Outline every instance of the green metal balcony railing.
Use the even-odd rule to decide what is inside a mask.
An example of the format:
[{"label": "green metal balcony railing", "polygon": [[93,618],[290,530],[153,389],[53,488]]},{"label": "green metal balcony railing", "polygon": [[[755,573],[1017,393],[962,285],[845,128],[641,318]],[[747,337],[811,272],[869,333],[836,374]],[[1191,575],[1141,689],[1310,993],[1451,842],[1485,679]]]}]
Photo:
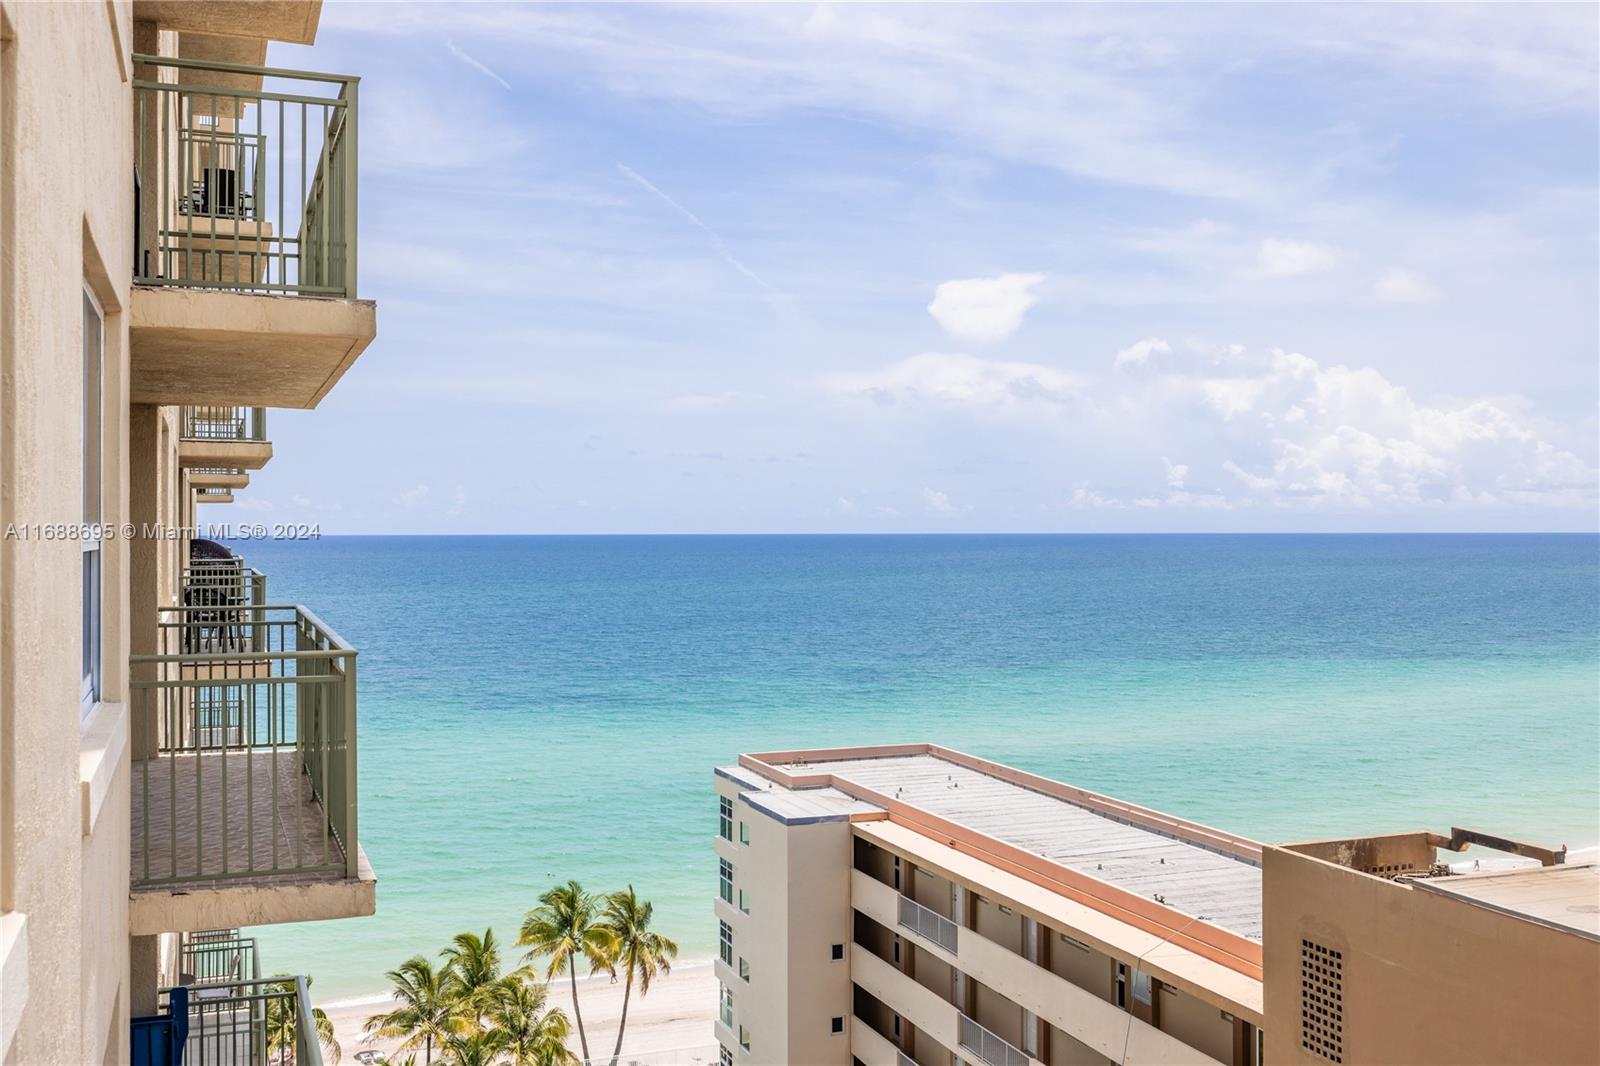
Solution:
[{"label": "green metal balcony railing", "polygon": [[262,979],[257,977],[204,986],[159,990],[159,1004],[169,1013],[181,1003],[186,1003],[188,1024],[182,1059],[184,1066],[320,1066],[324,1060],[304,976],[279,976]]},{"label": "green metal balcony railing", "polygon": [[262,572],[246,565],[241,558],[225,560],[192,560],[182,573],[182,604],[192,610],[183,633],[189,644],[182,649],[187,652],[210,651],[263,650],[267,630],[263,625],[267,600],[267,579]]},{"label": "green metal balcony railing", "polygon": [[134,88],[137,211],[134,280],[140,284],[350,298],[356,295],[357,153],[358,77],[137,54]]},{"label": "green metal balcony railing", "polygon": [[267,442],[266,409],[261,407],[246,407],[219,405],[182,406],[179,411],[179,438],[190,440],[255,442]]},{"label": "green metal balcony railing", "polygon": [[131,882],[137,888],[305,874],[354,878],[360,875],[357,824],[357,652],[302,606],[252,604],[220,616],[214,605],[164,608],[157,624],[161,653],[131,656],[130,704],[133,752]]},{"label": "green metal balcony railing", "polygon": [[240,937],[237,928],[184,933],[180,942],[178,966],[181,984],[195,988],[209,988],[223,987],[260,978],[260,965],[255,938]]}]

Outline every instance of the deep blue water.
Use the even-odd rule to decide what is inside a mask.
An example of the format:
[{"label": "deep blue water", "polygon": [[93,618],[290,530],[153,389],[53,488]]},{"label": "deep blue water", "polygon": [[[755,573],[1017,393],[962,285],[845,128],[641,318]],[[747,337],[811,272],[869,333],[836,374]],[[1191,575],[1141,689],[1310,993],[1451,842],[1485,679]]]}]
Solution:
[{"label": "deep blue water", "polygon": [[361,839],[380,877],[377,918],[261,931],[272,968],[312,972],[324,997],[378,990],[382,972],[416,951],[434,952],[456,930],[494,924],[505,937],[544,886],[574,875],[596,890],[633,882],[691,956],[713,953],[710,768],[748,749],[930,739],[1266,840],[1464,824],[1580,846],[1600,842],[1600,537],[1584,535],[1351,536],[365,537],[233,545],[268,576],[271,601],[303,603],[360,649]]}]

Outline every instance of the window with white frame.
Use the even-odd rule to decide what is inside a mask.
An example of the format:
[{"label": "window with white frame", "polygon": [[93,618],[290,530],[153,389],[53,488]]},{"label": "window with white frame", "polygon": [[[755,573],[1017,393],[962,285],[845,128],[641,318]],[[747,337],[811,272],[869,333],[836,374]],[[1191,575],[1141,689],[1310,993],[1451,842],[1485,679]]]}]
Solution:
[{"label": "window with white frame", "polygon": [[733,930],[727,922],[719,920],[719,951],[722,961],[731,966],[733,962]]},{"label": "window with white frame", "polygon": [[100,698],[102,625],[102,558],[99,525],[102,519],[104,414],[104,342],[103,319],[99,306],[91,293],[85,288],[82,301],[83,345],[81,466],[82,492],[81,566],[82,572],[82,675],[80,717],[86,717]]},{"label": "window with white frame", "polygon": [[738,973],[740,978],[748,983],[750,980],[750,968],[747,960],[741,956],[738,963]]},{"label": "window with white frame", "polygon": [[729,903],[733,902],[733,866],[727,859],[719,859],[719,893],[722,900]]},{"label": "window with white frame", "polygon": [[749,825],[742,819],[739,823],[739,840],[742,845],[750,845],[750,838]]},{"label": "window with white frame", "polygon": [[733,840],[733,801],[727,797],[719,797],[719,835],[724,839],[729,841]]},{"label": "window with white frame", "polygon": [[719,1066],[732,1066],[733,1062],[733,1056],[731,1051],[724,1045],[719,1044]]},{"label": "window with white frame", "polygon": [[731,1029],[733,1025],[733,1005],[732,990],[725,985],[719,985],[719,1016],[723,1024]]},{"label": "window with white frame", "polygon": [[739,1035],[739,1043],[742,1049],[748,1052],[751,1050],[751,1038],[748,1029],[741,1024],[738,1031]]},{"label": "window with white frame", "polygon": [[750,901],[746,890],[740,889],[738,893],[738,907],[740,911],[746,914],[750,914]]}]

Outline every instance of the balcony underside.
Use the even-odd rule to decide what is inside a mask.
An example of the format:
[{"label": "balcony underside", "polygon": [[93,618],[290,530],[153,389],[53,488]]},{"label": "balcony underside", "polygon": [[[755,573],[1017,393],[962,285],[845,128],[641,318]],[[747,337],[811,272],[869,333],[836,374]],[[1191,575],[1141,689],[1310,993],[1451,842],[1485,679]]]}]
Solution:
[{"label": "balcony underside", "polygon": [[[130,298],[130,402],[169,405],[219,404],[314,409],[376,335],[376,310],[374,301],[241,293],[191,288],[138,285]],[[246,466],[250,464],[220,459],[195,466]]]},{"label": "balcony underside", "polygon": [[232,504],[235,498],[231,491],[216,491],[208,493],[196,495],[196,503],[223,504]]},{"label": "balcony underside", "polygon": [[248,487],[250,479],[248,473],[226,473],[190,472],[190,486],[197,489],[204,488],[236,490]]},{"label": "balcony underside", "polygon": [[[293,752],[209,751],[203,754],[162,755],[136,764],[132,792],[131,869],[134,879],[177,871],[185,879],[172,884],[135,887],[131,893],[130,932],[137,935],[202,928],[221,928],[361,916],[375,911],[375,879],[363,853],[359,853],[360,877],[348,879],[343,849],[325,830],[327,818]],[[303,866],[325,861],[326,871],[271,872],[274,866]]]},{"label": "balcony underside", "polygon": [[199,3],[192,0],[134,0],[133,16],[136,21],[152,21],[160,24],[162,28],[186,34],[211,34],[275,40],[290,43],[308,45],[314,42],[322,7],[321,0],[235,0],[227,4]]},{"label": "balcony underside", "polygon": [[[178,451],[179,465],[184,468],[207,468],[218,467],[260,470],[272,458],[273,452],[271,442],[212,439],[180,439]],[[207,485],[199,481],[192,481],[196,487],[243,487],[234,485]]]}]

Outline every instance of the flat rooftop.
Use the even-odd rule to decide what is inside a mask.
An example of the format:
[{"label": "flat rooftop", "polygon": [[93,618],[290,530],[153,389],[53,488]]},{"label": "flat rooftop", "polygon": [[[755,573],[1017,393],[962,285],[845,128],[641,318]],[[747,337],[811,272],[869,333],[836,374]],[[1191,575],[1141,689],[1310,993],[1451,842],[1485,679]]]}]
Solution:
[{"label": "flat rooftop", "polygon": [[1600,940],[1600,862],[1465,873],[1442,877],[1406,879],[1414,888],[1434,892],[1595,940]]},{"label": "flat rooftop", "polygon": [[[932,753],[921,753],[774,764],[788,773],[828,773],[1145,898],[1159,898],[1166,905],[1251,940],[1262,939],[1261,868],[1256,863],[1165,832],[950,761]],[[795,798],[827,791],[830,807],[842,800],[858,808],[877,809],[836,790],[789,790],[743,768],[738,777],[761,783],[761,803],[785,802],[774,795],[783,792]]]}]

